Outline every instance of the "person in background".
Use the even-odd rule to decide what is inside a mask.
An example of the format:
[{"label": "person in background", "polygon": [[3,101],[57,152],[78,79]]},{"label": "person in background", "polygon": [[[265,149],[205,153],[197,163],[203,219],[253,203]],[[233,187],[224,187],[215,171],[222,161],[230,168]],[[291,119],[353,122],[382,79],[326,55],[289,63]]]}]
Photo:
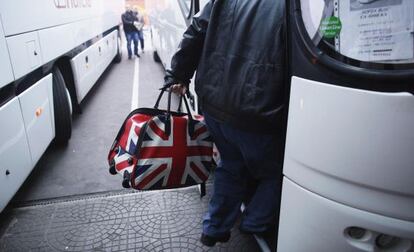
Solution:
[{"label": "person in background", "polygon": [[[285,10],[285,0],[210,0],[201,12],[194,17],[192,23],[185,32],[178,49],[171,60],[171,68],[166,71],[164,87],[171,87],[173,92],[184,94],[196,69],[195,87],[208,129],[213,137],[221,156],[221,164],[216,168],[214,176],[214,188],[206,216],[203,221],[203,229],[200,240],[205,246],[213,246],[218,242],[227,242],[230,238],[230,231],[238,218],[242,202],[247,203],[239,228],[243,232],[262,236],[276,233],[278,224],[282,176],[282,167],[286,120],[286,58],[284,14]],[[250,185],[255,185],[254,192],[248,197]]]},{"label": "person in background", "polygon": [[133,58],[132,57],[132,52],[131,45],[132,41],[134,45],[134,53],[137,57],[141,57],[138,53],[138,30],[133,23],[138,21],[138,20],[131,7],[128,6],[126,11],[122,16],[122,21],[125,34],[127,42],[128,58],[129,59]]},{"label": "person in background", "polygon": [[136,17],[137,21],[134,22],[134,24],[138,31],[138,38],[140,42],[141,47],[141,51],[144,52],[144,38],[143,31],[144,23],[144,19],[143,15],[141,15],[137,8],[134,8],[134,13]]}]

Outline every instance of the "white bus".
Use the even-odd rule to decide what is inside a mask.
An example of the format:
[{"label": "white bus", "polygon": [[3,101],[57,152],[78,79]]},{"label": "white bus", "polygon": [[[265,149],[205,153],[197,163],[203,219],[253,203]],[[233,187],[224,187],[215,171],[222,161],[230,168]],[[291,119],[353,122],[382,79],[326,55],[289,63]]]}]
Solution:
[{"label": "white bus", "polygon": [[[286,0],[288,59],[289,70],[285,73],[289,78],[290,91],[288,98],[290,102],[283,174],[283,183],[278,241],[278,251],[414,251],[414,0]],[[149,11],[155,50],[154,59],[162,62],[167,67],[189,21],[186,17],[192,15],[190,6],[197,7],[196,0],[158,1]]]},{"label": "white bus", "polygon": [[124,9],[124,0],[103,1],[99,0],[39,0],[35,1],[25,0],[16,1],[0,1],[0,212],[4,209],[53,140],[58,144],[65,144],[71,136],[71,126],[72,110],[80,110],[79,105],[91,88],[111,62],[121,60],[120,37],[120,17]]},{"label": "white bus", "polygon": [[291,87],[287,134],[283,172],[284,173],[278,243],[278,251],[414,251],[414,0],[291,0],[287,1],[289,29],[290,83]]}]

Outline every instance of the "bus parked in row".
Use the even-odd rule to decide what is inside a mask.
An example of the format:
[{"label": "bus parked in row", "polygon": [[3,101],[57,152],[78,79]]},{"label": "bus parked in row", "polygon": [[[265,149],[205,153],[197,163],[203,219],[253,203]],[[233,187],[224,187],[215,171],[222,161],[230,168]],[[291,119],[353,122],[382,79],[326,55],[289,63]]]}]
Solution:
[{"label": "bus parked in row", "polygon": [[99,0],[54,1],[42,0],[37,1],[19,0],[17,1],[0,1],[0,168],[0,211],[3,210],[22,184],[52,141],[58,144],[66,144],[71,136],[72,111],[79,112],[82,100],[111,62],[121,61],[120,17],[124,9],[124,0],[103,1]]}]

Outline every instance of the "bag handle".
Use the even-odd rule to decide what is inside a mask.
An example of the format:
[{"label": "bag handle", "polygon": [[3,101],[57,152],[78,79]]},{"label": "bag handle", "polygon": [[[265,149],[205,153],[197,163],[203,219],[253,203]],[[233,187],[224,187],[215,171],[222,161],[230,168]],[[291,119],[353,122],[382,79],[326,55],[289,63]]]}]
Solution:
[{"label": "bag handle", "polygon": [[[183,100],[187,111],[187,113],[189,120],[189,132],[190,136],[192,136],[194,132],[194,127],[196,122],[193,117],[189,106],[187,98],[185,95],[181,94],[180,97],[180,101],[179,110],[181,106],[181,100]],[[168,91],[168,96],[167,111],[167,115],[168,119],[171,114],[171,98],[172,92],[171,87]],[[164,87],[160,89],[161,91],[158,97],[154,107],[156,109],[158,109],[160,101],[164,93],[168,87]],[[167,131],[167,128],[166,130],[168,134],[170,133],[170,130]],[[189,92],[188,89],[187,92]]]},{"label": "bag handle", "polygon": [[[190,137],[192,137],[194,134],[196,121],[193,117],[189,106],[188,101],[185,95],[181,94],[180,97],[180,101],[183,100],[187,111],[188,119],[188,129]],[[171,111],[170,106],[171,108],[171,97],[172,91],[170,88],[169,93],[168,103],[167,112],[167,117],[169,121]],[[170,129],[169,129],[168,130],[168,134],[170,133]],[[168,124],[168,127],[170,128],[170,124]],[[187,91],[188,93],[188,90]]]},{"label": "bag handle", "polygon": [[[189,121],[190,125],[189,132],[191,137],[192,136],[194,129],[195,121],[194,121],[189,108],[187,99],[186,98],[184,95],[180,95],[180,103],[178,109],[178,111],[181,111],[181,103],[183,99],[188,113],[186,114],[188,114],[190,122]],[[117,134],[117,135],[110,149],[110,151],[113,151],[115,148],[116,144],[117,144],[122,133],[124,128],[125,122],[127,121],[131,114],[125,119],[125,120]],[[154,108],[157,109],[158,109],[160,101],[164,93],[168,87],[164,87],[160,89],[161,91],[156,101]],[[108,154],[108,158],[109,160],[109,155],[111,154]],[[188,89],[187,92],[189,92]],[[170,133],[170,132],[171,131],[167,132]],[[169,107],[170,109],[170,104]]]},{"label": "bag handle", "polygon": [[[160,89],[161,91],[158,97],[154,106],[154,109],[158,109],[160,101],[165,91],[168,89],[168,96],[167,111],[165,115],[165,130],[167,135],[170,135],[171,131],[170,117],[171,115],[171,103],[172,89],[167,86]],[[192,137],[194,133],[195,129],[196,120],[194,119],[189,106],[187,98],[185,95],[181,94],[180,97],[180,103],[179,110],[181,106],[181,100],[184,100],[184,102],[187,112],[189,123],[188,132],[189,130],[189,135]],[[188,89],[187,92],[189,92]]]},{"label": "bag handle", "polygon": [[[195,129],[195,126],[197,121],[193,118],[188,102],[187,97],[186,99],[185,95],[181,95],[182,98],[183,96],[184,103],[188,113],[187,112],[189,120],[189,126],[188,128],[189,134],[192,138],[193,137]],[[187,91],[188,93],[188,90]]]}]

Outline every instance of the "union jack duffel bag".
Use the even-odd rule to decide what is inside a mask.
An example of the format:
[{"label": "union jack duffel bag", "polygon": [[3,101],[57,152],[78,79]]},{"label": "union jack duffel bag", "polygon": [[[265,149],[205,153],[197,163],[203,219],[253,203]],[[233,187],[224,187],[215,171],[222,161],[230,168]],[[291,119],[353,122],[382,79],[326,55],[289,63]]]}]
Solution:
[{"label": "union jack duffel bag", "polygon": [[184,187],[201,184],[201,195],[205,195],[205,182],[208,178],[213,162],[213,142],[201,115],[192,117],[186,98],[182,95],[188,113],[171,111],[171,92],[169,90],[167,110],[159,110],[158,106],[165,89],[162,90],[153,108],[140,108],[133,111],[126,118],[113,143],[108,155],[109,170],[111,174],[121,174],[123,178],[122,187],[143,190],[166,189]]}]

